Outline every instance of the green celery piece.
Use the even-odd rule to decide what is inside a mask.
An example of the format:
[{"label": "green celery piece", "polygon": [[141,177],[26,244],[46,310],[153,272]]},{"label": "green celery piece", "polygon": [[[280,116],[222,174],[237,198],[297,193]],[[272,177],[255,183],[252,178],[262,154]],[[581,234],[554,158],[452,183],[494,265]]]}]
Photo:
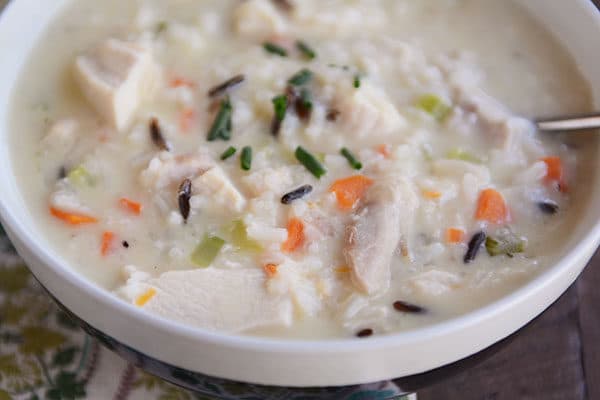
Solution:
[{"label": "green celery piece", "polygon": [[426,94],[419,98],[416,104],[417,108],[422,110],[429,114],[437,120],[442,121],[449,115],[452,109],[450,105],[446,104],[445,101],[438,96],[433,94]]},{"label": "green celery piece", "polygon": [[486,240],[485,245],[487,251],[489,255],[493,257],[501,255],[506,255],[511,256],[517,253],[523,253],[526,248],[526,240],[513,234],[500,237],[494,237],[488,236]]},{"label": "green celery piece", "polygon": [[458,148],[450,150],[447,154],[447,158],[455,160],[459,160],[468,162],[473,163],[480,164],[484,161],[471,153],[461,149]]},{"label": "green celery piece", "polygon": [[210,266],[214,261],[225,244],[224,240],[216,236],[206,235],[201,243],[196,247],[191,256],[191,261],[197,266],[201,268],[206,268]]},{"label": "green celery piece", "polygon": [[76,186],[82,187],[87,186],[94,186],[96,182],[94,178],[85,167],[81,166],[75,168],[68,173],[67,178],[70,182],[72,184]]},{"label": "green celery piece", "polygon": [[230,237],[233,245],[244,251],[255,252],[259,252],[263,250],[263,247],[256,241],[249,238],[247,234],[247,228],[245,224],[242,220],[235,220],[230,225],[227,230]]}]

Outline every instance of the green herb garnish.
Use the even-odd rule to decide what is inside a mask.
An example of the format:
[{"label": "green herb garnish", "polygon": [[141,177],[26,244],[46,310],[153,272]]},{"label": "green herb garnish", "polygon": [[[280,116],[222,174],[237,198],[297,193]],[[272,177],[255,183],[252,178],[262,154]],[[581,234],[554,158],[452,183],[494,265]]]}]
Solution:
[{"label": "green herb garnish", "polygon": [[487,237],[485,244],[486,249],[488,253],[491,257],[502,255],[506,255],[510,257],[517,253],[522,253],[525,251],[527,243],[525,239],[512,234],[502,236],[498,237]]},{"label": "green herb garnish", "polygon": [[348,161],[350,165],[353,169],[358,170],[362,169],[363,166],[361,162],[357,160],[357,158],[346,148],[342,148],[341,153]]},{"label": "green herb garnish", "polygon": [[263,44],[263,48],[269,53],[277,55],[283,57],[287,57],[288,53],[286,49],[274,43],[270,42],[266,42]]},{"label": "green herb garnish", "polygon": [[300,40],[296,41],[296,46],[299,51],[304,55],[304,57],[308,59],[308,60],[312,60],[316,58],[317,56],[316,52],[306,43],[306,42]]},{"label": "green herb garnish", "polygon": [[191,256],[191,261],[197,266],[202,268],[206,268],[210,266],[214,261],[216,259],[222,248],[225,244],[224,240],[216,236],[206,235],[201,243],[196,247]]},{"label": "green herb garnish", "polygon": [[237,149],[235,147],[231,146],[221,154],[221,160],[224,161],[228,159],[234,155],[237,151]]},{"label": "green herb garnish", "polygon": [[164,21],[160,21],[162,22],[158,22],[154,30],[155,36],[156,38],[167,30],[169,26],[168,22]]},{"label": "green herb garnish", "polygon": [[453,108],[449,105],[442,99],[438,96],[433,94],[427,94],[420,97],[416,103],[416,107],[424,111],[429,114],[437,120],[442,121],[449,115]]},{"label": "green herb garnish", "polygon": [[357,75],[354,76],[353,86],[357,89],[361,87],[362,82],[361,81],[361,76],[357,74]]},{"label": "green herb garnish", "polygon": [[310,82],[313,76],[313,74],[310,70],[306,69],[303,69],[297,73],[291,78],[289,79],[288,83],[295,86],[301,86],[306,84]]},{"label": "green herb garnish", "polygon": [[279,120],[280,121],[284,121],[288,106],[288,99],[286,95],[281,95],[274,98],[273,98],[272,102],[274,106],[275,116],[275,118]]},{"label": "green herb garnish", "polygon": [[209,132],[207,137],[208,141],[215,141],[219,139],[226,141],[231,139],[232,121],[233,108],[228,97],[221,102],[221,106],[219,111]]},{"label": "green herb garnish", "polygon": [[318,161],[316,157],[303,148],[299,146],[296,150],[295,155],[297,160],[317,178],[321,178],[327,172],[323,165]]},{"label": "green herb garnish", "polygon": [[252,148],[248,146],[247,146],[242,149],[240,160],[240,163],[241,167],[244,171],[248,171],[251,169],[252,163]]}]

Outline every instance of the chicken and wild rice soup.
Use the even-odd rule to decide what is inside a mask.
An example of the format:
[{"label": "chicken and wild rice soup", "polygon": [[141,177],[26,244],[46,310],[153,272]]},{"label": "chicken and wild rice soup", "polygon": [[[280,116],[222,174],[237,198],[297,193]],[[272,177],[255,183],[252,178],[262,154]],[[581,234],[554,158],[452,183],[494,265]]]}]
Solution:
[{"label": "chicken and wild rice soup", "polygon": [[267,336],[312,338],[367,337],[426,326],[471,311],[506,295],[538,275],[564,251],[565,238],[576,223],[578,207],[585,202],[585,168],[592,151],[562,136],[536,133],[532,117],[588,111],[591,103],[589,90],[566,51],[522,9],[508,1],[482,0],[103,0],[78,0],[50,27],[23,74],[14,99],[12,151],[25,202],[48,240],[73,268],[127,302],[147,312],[209,330]]}]

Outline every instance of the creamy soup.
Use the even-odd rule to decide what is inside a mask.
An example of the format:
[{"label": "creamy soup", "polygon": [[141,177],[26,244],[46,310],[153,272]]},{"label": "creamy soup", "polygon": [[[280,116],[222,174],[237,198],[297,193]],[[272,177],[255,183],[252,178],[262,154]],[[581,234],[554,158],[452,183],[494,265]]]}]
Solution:
[{"label": "creamy soup", "polygon": [[211,330],[283,337],[369,337],[429,325],[480,307],[507,294],[537,276],[563,252],[563,240],[577,220],[576,208],[585,202],[585,164],[592,155],[575,142],[536,132],[532,117],[589,111],[589,90],[566,51],[519,7],[508,1],[480,0],[205,0],[76,1],[52,25],[34,53],[15,94],[12,148],[24,199],[46,238],[74,269],[127,302],[150,313]]}]

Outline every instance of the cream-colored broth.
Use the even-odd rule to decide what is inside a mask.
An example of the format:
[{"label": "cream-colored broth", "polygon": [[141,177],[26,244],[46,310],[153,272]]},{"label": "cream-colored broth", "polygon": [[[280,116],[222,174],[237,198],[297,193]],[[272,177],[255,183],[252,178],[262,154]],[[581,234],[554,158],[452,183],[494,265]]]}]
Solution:
[{"label": "cream-colored broth", "polygon": [[[254,218],[281,231],[291,216],[309,216],[317,227],[320,219],[331,220],[334,237],[307,236],[314,241],[299,253],[281,256],[273,245],[263,254],[246,254],[226,245],[212,267],[227,270],[239,268],[258,269],[283,257],[318,276],[315,285],[333,284],[332,295],[317,295],[320,306],[298,305],[291,327],[255,327],[247,333],[288,337],[340,337],[368,327],[382,333],[427,325],[479,307],[505,295],[537,275],[562,252],[562,234],[578,221],[574,205],[586,201],[578,188],[581,168],[589,154],[560,142],[561,138],[538,137],[543,155],[560,155],[567,168],[570,190],[565,196],[538,181],[524,194],[529,182],[516,186],[515,179],[538,160],[529,153],[511,166],[511,153],[490,154],[490,138],[464,133],[473,127],[466,120],[441,124],[414,109],[414,96],[447,89],[439,72],[456,61],[469,79],[481,75],[476,85],[508,106],[515,114],[528,117],[586,111],[590,105],[589,91],[566,52],[521,9],[509,3],[489,0],[365,1],[304,1],[297,12],[306,14],[283,37],[304,39],[316,49],[319,57],[309,64],[297,56],[281,59],[263,52],[261,35],[234,35],[236,1],[79,1],[71,5],[50,29],[24,73],[14,100],[13,149],[24,198],[49,240],[77,271],[111,291],[123,286],[122,267],[131,265],[155,278],[168,271],[195,269],[188,256],[207,233],[228,236],[222,232],[234,220],[245,218],[249,211],[227,212],[228,204],[211,206],[209,195],[193,213],[187,226],[177,221],[176,184],[157,189],[153,177],[145,185],[140,175],[157,152],[148,135],[148,117],[157,115],[175,154],[185,154],[202,147],[215,159],[230,145],[254,147],[254,164],[251,172],[241,172],[237,157],[218,164],[248,202],[263,194],[267,178],[247,178],[263,170],[269,176],[284,168],[289,181],[265,199],[264,210],[254,213]],[[394,256],[391,289],[368,298],[360,295],[348,277],[332,271],[343,265],[341,232],[350,217],[337,209],[328,189],[334,180],[356,174],[338,154],[341,145],[351,148],[365,164],[364,173],[376,179],[389,175],[406,175],[419,199],[414,228],[410,231],[413,261]],[[119,134],[96,117],[72,78],[74,57],[109,37],[141,41],[152,46],[166,83],[179,75],[195,82],[193,90],[160,88],[160,96],[142,105],[132,126]],[[449,245],[444,242],[444,229],[457,225],[467,231],[467,239],[482,226],[473,218],[475,204],[464,202],[462,178],[447,178],[448,200],[428,200],[421,195],[424,189],[439,189],[439,174],[431,172],[432,165],[454,148],[463,148],[482,157],[491,174],[490,183],[476,183],[499,188],[513,212],[511,228],[529,240],[524,256],[490,258],[483,249],[474,263],[465,266],[462,260],[467,245]],[[348,137],[347,130],[360,131],[366,115],[348,130],[322,120],[329,92],[354,95],[351,85],[354,73],[330,65],[347,65],[363,74],[361,92],[381,88],[409,126],[391,139],[374,131],[360,138]],[[315,71],[320,87],[315,89],[317,106],[308,127],[289,116],[277,142],[269,133],[272,111],[271,98],[284,90],[286,80],[304,66]],[[83,164],[94,172],[95,185],[76,190],[79,199],[101,222],[73,229],[49,215],[48,206],[61,167],[73,168]],[[206,90],[238,73],[246,74],[246,82],[230,93],[234,107],[234,132],[231,142],[206,143],[206,134],[214,118]],[[65,155],[43,140],[53,124],[68,117],[79,121],[79,142]],[[318,182],[289,156],[298,144],[324,155],[328,174]],[[306,201],[283,207],[277,200],[286,192],[308,182],[316,188],[310,198],[324,215],[311,215]],[[431,278],[445,289],[439,294],[410,283],[432,269],[449,275]],[[395,312],[390,305],[398,298],[428,308],[427,315],[409,315]],[[534,199],[551,197],[562,207],[559,214],[549,218],[538,211]],[[185,134],[178,126],[180,111],[190,105],[197,113],[193,128]],[[141,217],[130,215],[117,204],[121,197],[131,198],[145,205]],[[100,256],[100,237],[106,230],[115,232],[117,242],[108,256]],[[391,145],[392,159],[386,162],[373,148],[385,142]],[[200,326],[195,315],[177,315],[176,319]],[[354,302],[360,310],[356,317],[343,317]],[[165,314],[169,309],[148,303],[149,311]],[[181,298],[194,300],[194,294],[182,293]],[[322,11],[313,19],[311,6]],[[157,194],[165,200],[162,208],[157,203]],[[387,127],[384,120],[375,130]]]}]

